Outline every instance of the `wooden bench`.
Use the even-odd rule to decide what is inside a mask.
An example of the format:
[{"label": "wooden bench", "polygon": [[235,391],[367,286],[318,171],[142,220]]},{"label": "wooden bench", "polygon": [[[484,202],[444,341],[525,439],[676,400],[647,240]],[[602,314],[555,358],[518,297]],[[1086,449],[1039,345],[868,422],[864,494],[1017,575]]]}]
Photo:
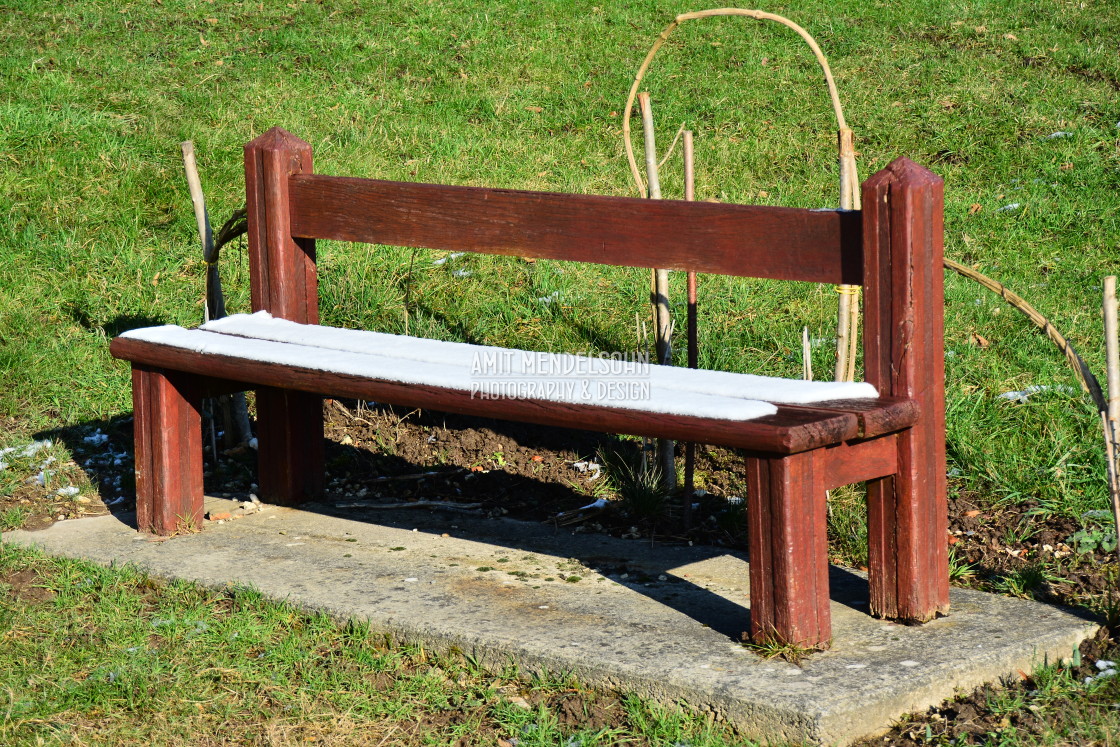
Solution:
[{"label": "wooden bench", "polygon": [[[872,615],[909,622],[925,622],[949,609],[943,388],[942,180],[907,159],[898,159],[863,183],[863,213],[542,193],[394,182],[315,175],[310,145],[275,127],[245,147],[252,307],[271,315],[242,316],[194,331],[175,327],[136,329],[112,341],[112,355],[132,362],[138,523],[141,530],[165,534],[201,524],[203,487],[200,405],[203,397],[245,389],[256,389],[260,496],[265,501],[292,506],[321,495],[324,480],[322,394],[543,424],[724,445],[744,450],[748,472],[751,635],[817,648],[831,639],[826,528],[826,490],[861,481],[868,483],[870,604]],[[867,384],[796,384],[776,403],[759,402],[776,388],[736,374],[650,367],[651,403],[541,396],[494,401],[465,388],[458,370],[472,346],[317,327],[316,238],[827,283],[862,284],[865,298],[864,362]]]}]

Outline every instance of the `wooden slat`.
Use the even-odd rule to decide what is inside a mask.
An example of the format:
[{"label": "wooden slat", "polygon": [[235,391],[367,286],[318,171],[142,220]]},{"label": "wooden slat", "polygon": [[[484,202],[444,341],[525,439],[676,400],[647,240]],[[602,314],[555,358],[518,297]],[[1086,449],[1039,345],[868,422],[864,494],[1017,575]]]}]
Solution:
[{"label": "wooden slat", "polygon": [[898,467],[897,434],[891,434],[869,440],[843,443],[821,449],[815,451],[817,471],[822,477],[822,490],[832,490],[842,486],[881,478],[895,473]]},{"label": "wooden slat", "polygon": [[913,425],[920,419],[920,408],[917,402],[908,398],[887,396],[873,399],[854,399],[823,401],[814,403],[808,407],[815,410],[829,410],[853,414],[859,424],[858,438],[868,438],[888,433],[896,432]]},{"label": "wooden slat", "polygon": [[244,359],[210,353],[202,354],[180,348],[129,338],[116,338],[111,344],[111,353],[118,358],[175,369],[213,378],[240,381],[255,387],[264,386],[386,402],[405,406],[508,419],[564,427],[713,443],[771,454],[795,453],[857,437],[859,430],[858,418],[850,413],[801,407],[780,407],[777,415],[746,421],[736,421],[669,415],[616,408],[565,404],[539,400],[493,400],[471,397],[470,393],[259,362],[248,363]]},{"label": "wooden slat", "polygon": [[787,208],[535,192],[395,182],[298,173],[290,178],[291,232],[300,237],[483,252],[519,256],[778,279],[855,284],[862,283],[860,213]]}]

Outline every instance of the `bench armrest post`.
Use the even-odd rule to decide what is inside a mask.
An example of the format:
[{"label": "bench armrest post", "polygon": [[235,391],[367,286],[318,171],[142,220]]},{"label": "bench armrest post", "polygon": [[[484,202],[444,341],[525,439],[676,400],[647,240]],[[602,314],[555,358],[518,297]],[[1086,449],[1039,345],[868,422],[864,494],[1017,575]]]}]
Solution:
[{"label": "bench armrest post", "polygon": [[[245,146],[246,197],[250,259],[252,309],[268,311],[272,316],[306,324],[319,323],[315,240],[292,236],[289,180],[292,175],[313,173],[311,145],[276,126]],[[264,501],[293,506],[322,493],[324,465],[324,433],[321,398],[314,394],[262,388],[258,391],[257,408],[258,453],[260,493]]]},{"label": "bench armrest post", "polygon": [[909,398],[920,408],[919,422],[898,434],[898,473],[868,483],[869,533],[869,570],[873,615],[922,623],[948,610],[948,584],[943,315],[943,181],[933,173],[902,157],[868,179],[863,186],[864,283],[866,302],[864,345],[866,380],[877,387],[880,395]]},{"label": "bench armrest post", "polygon": [[301,323],[318,324],[318,297],[314,239],[293,238],[291,230],[291,209],[289,197],[289,177],[295,174],[309,174],[313,171],[311,146],[283,129],[274,127],[245,146],[246,197],[252,304],[253,311],[265,310],[274,316]]}]

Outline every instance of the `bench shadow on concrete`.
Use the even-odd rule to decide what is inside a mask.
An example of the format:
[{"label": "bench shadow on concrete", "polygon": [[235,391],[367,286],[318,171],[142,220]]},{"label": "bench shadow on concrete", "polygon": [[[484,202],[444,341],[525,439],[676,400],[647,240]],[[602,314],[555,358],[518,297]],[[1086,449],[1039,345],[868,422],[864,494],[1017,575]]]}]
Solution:
[{"label": "bench shadow on concrete", "polygon": [[[577,560],[584,566],[618,580],[624,572],[630,575],[626,582],[631,589],[739,642],[749,627],[749,606],[731,601],[675,573],[681,565],[727,556],[741,559],[746,573],[746,553],[725,547],[703,546],[684,547],[681,543],[616,539],[590,532],[574,533],[571,528],[543,522],[529,522],[442,509],[404,509],[390,510],[335,507],[327,500],[300,506],[301,510],[410,531],[415,530],[437,535],[453,530],[455,537],[521,551]],[[109,437],[107,453],[132,455],[132,418],[128,413],[117,416],[39,433],[34,437],[63,441],[81,467],[92,450],[87,436],[98,430]],[[496,420],[481,422],[475,418],[473,427],[484,427],[516,439],[523,447],[555,450],[576,435],[557,428],[525,428],[523,424]],[[106,495],[104,477],[110,486],[118,473],[122,476],[120,491],[128,499],[106,508],[125,525],[136,528],[132,466],[128,461],[110,468],[95,462],[85,469],[92,483],[101,481],[102,495]],[[834,565],[830,569],[830,599],[865,615],[868,610],[868,586],[865,577]],[[328,461],[360,464],[369,458],[369,451],[331,442]],[[410,474],[432,469],[399,457],[379,455],[384,474]],[[529,477],[518,476],[520,491],[555,490],[556,485]],[[587,496],[571,490],[575,504],[587,503]],[[337,495],[332,499],[343,504],[355,499]],[[735,578],[735,584],[745,590],[747,578]],[[668,581],[654,582],[663,575]],[[328,483],[332,473],[328,466]]]}]

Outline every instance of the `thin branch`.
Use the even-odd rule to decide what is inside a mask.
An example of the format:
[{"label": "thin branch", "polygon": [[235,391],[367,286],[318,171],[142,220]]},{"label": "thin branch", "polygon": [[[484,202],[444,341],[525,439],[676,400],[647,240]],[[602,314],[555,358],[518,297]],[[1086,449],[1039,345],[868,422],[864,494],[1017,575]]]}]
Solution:
[{"label": "thin branch", "polygon": [[1025,315],[1050,338],[1066,357],[1084,391],[1089,393],[1099,412],[1108,413],[1108,404],[1098,381],[1072,344],[1053,326],[1049,320],[1024,299],[1007,288],[1003,284],[949,258],[944,258],[944,266],[980,284],[1002,298],[1013,307]]},{"label": "thin branch", "polygon": [[661,160],[657,164],[657,168],[660,169],[668,160],[674,151],[677,144],[685,130],[685,123],[682,123],[675,136],[668,150]]}]

